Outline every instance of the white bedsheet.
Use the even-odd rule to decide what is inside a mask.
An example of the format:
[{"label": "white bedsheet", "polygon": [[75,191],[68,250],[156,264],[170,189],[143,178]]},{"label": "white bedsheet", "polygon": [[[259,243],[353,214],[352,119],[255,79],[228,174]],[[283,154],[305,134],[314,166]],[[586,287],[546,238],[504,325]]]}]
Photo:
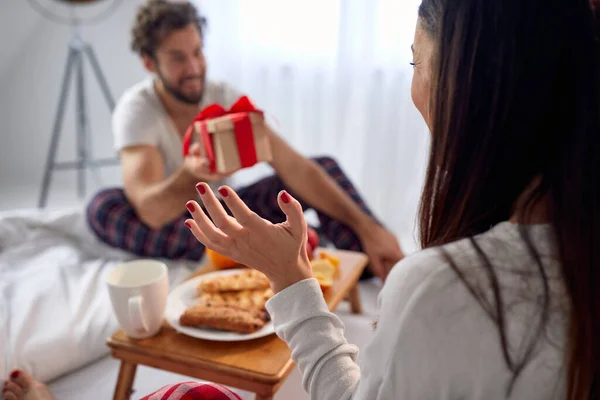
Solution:
[{"label": "white bedsheet", "polygon": [[[39,380],[48,381],[78,368],[109,353],[104,340],[117,329],[104,279],[108,269],[133,256],[103,244],[90,232],[80,209],[56,212],[30,210],[0,213],[0,377],[5,378],[12,368],[21,368],[30,372]],[[179,281],[191,271],[192,263],[168,262],[171,285]]]}]

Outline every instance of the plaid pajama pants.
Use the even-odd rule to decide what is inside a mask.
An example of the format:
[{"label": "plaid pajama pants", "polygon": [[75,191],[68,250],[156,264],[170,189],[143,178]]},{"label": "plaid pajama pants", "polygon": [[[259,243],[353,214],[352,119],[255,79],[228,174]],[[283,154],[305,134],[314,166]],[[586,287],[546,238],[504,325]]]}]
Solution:
[{"label": "plaid pajama pants", "polygon": [[[153,230],[142,222],[120,188],[105,189],[95,195],[87,207],[87,219],[91,228],[102,241],[112,246],[126,250],[140,256],[174,259],[200,260],[204,252],[204,246],[196,240],[184,223],[190,216],[187,211],[179,217],[157,230]],[[311,208],[306,202],[289,190],[278,176],[272,175],[246,187],[236,190],[240,198],[255,212],[262,217],[274,223],[283,222],[286,217],[277,204],[277,195],[282,190],[287,190],[300,201],[304,210]],[[362,251],[362,246],[358,237],[348,226],[315,209],[320,222],[320,232],[338,249]],[[365,213],[373,215],[353,185],[335,160],[329,157],[321,157],[313,159],[354,200]],[[366,269],[366,274],[362,278],[372,276]]]}]

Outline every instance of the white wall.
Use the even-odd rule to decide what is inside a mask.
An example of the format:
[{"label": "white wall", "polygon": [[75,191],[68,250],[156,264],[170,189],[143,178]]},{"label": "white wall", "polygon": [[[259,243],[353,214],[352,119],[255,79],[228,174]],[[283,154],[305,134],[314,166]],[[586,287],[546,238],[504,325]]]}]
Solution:
[{"label": "white wall", "polygon": [[[0,116],[2,121],[0,131],[0,190],[11,190],[20,185],[40,185],[52,130],[71,33],[71,28],[44,19],[31,8],[27,0],[2,0],[0,15]],[[129,50],[129,30],[139,1],[125,0],[111,17],[98,25],[84,27],[83,36],[94,48],[104,71],[113,95],[117,99],[124,89],[146,76],[135,55]],[[90,64],[86,64],[87,95],[90,125],[93,138],[93,152],[100,157],[113,156],[110,126],[110,113],[91,70]],[[72,81],[68,107],[65,115],[58,159],[63,160],[74,160],[75,152],[74,129],[75,125],[74,98],[74,86]],[[118,168],[109,167],[102,170],[103,179],[107,184],[119,182]],[[56,172],[53,177],[56,184],[75,179],[74,172]],[[109,1],[105,1],[96,6],[87,6],[87,11],[96,12],[105,10]],[[43,4],[60,11],[64,6],[48,0],[37,0]]]}]

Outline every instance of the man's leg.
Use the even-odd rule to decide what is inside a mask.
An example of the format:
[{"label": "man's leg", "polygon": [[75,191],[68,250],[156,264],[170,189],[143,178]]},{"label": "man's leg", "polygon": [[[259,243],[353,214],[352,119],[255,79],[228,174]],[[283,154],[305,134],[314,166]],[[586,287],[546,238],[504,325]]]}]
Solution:
[{"label": "man's leg", "polygon": [[141,221],[126,197],[122,189],[115,188],[104,190],[95,195],[87,207],[87,218],[89,226],[102,241],[110,245],[144,257],[176,259],[200,260],[204,252],[204,246],[196,240],[188,228],[184,224],[185,219],[190,218],[187,212],[163,227],[155,230],[150,228]]},{"label": "man's leg", "polygon": [[[304,210],[311,208],[303,199],[289,190],[278,176],[272,175],[238,191],[240,198],[255,212],[262,217],[274,223],[285,221],[285,215],[280,209],[277,203],[277,194],[282,190],[286,190],[300,201]],[[334,219],[319,210],[315,209],[319,218],[322,233],[339,249],[362,251],[362,245],[356,233],[342,222]],[[335,160],[329,157],[320,157],[313,160],[319,164],[329,176],[335,180],[338,184],[357,204],[366,214],[373,215],[349,179],[344,173]],[[366,270],[361,279],[369,278],[373,276],[370,271]]]}]

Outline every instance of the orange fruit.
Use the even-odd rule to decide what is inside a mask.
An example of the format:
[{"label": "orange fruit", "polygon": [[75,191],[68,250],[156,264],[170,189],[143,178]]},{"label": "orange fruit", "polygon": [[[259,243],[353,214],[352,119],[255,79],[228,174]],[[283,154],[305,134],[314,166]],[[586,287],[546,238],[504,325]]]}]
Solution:
[{"label": "orange fruit", "polygon": [[330,254],[326,252],[322,251],[320,254],[320,258],[329,260],[336,268],[339,267],[340,261],[341,260],[337,257]]},{"label": "orange fruit", "polygon": [[318,280],[321,290],[324,291],[332,287],[333,285],[333,279],[330,277],[320,274],[315,274],[315,278]]},{"label": "orange fruit", "polygon": [[334,281],[337,269],[330,260],[326,259],[319,259],[311,261],[311,264],[313,272],[313,275],[318,281],[322,290],[325,290],[333,286]]},{"label": "orange fruit", "polygon": [[222,269],[233,268],[238,266],[238,263],[225,256],[222,255],[210,249],[206,249],[206,253],[207,257],[211,264],[217,268]]}]

